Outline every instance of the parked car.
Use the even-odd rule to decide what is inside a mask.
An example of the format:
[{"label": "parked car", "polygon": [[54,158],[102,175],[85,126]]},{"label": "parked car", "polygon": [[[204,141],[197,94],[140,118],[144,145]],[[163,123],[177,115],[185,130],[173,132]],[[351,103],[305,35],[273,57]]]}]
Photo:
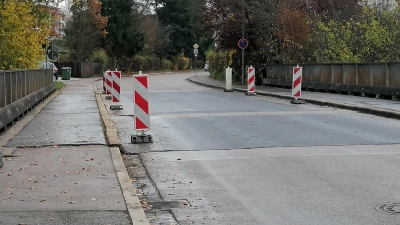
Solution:
[{"label": "parked car", "polygon": [[40,63],[39,61],[39,68],[45,69],[46,68],[52,68],[53,70],[53,74],[54,74],[53,78],[54,82],[56,80],[58,80],[58,68],[54,65],[55,64],[51,62],[47,62],[47,66],[46,67],[46,62],[41,61]]},{"label": "parked car", "polygon": [[204,71],[209,71],[209,61],[207,61],[204,67]]}]

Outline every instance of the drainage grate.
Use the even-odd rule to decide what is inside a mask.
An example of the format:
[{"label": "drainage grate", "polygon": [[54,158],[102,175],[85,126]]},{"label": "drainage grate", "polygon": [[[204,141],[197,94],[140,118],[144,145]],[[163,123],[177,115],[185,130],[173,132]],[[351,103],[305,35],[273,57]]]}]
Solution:
[{"label": "drainage grate", "polygon": [[376,207],[377,210],[381,212],[388,213],[392,215],[400,215],[400,203],[392,203],[390,204],[383,204]]}]

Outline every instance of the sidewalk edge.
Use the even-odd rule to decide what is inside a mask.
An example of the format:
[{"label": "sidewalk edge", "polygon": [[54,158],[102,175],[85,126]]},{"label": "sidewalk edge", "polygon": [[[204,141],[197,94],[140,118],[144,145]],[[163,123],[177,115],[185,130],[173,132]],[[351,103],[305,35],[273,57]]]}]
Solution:
[{"label": "sidewalk edge", "polygon": [[[4,150],[6,144],[13,138],[31,121],[54,99],[60,94],[62,90],[55,90],[49,95],[40,102],[39,102],[37,106],[33,108],[30,112],[26,113],[18,122],[13,125],[12,134],[9,129],[4,132],[3,137],[0,141],[0,155],[2,151],[1,148]],[[4,156],[7,157],[12,157],[13,152],[18,148],[14,147],[13,148],[9,148],[7,149],[8,151],[3,152]]]},{"label": "sidewalk edge", "polygon": [[145,215],[144,210],[139,199],[137,195],[137,191],[132,184],[131,179],[129,176],[122,158],[119,148],[115,147],[110,147],[110,150],[113,162],[118,179],[125,201],[131,220],[134,225],[150,225],[149,221]]},{"label": "sidewalk edge", "polygon": [[[342,103],[336,103],[323,101],[316,99],[304,98],[300,98],[310,104],[322,106],[326,106],[331,107],[343,109],[350,110],[362,113],[389,118],[400,119],[400,111],[381,109],[373,107],[366,107],[348,104]],[[256,91],[254,92],[259,95],[278,98],[288,100],[293,100],[293,98],[289,96],[281,95],[272,93]],[[201,85],[212,88],[220,89],[224,90],[224,87],[215,85],[208,84],[193,80],[192,77],[186,79],[191,82],[196,84]],[[239,92],[246,93],[247,89],[236,88],[232,88],[234,91]]]},{"label": "sidewalk edge", "polygon": [[96,99],[98,107],[104,128],[105,128],[105,132],[106,140],[109,146],[112,147],[116,147],[120,148],[121,151],[124,152],[123,146],[114,123],[109,115],[105,105],[104,104],[101,94],[97,93],[95,93],[96,95]]},{"label": "sidewalk edge", "polygon": [[108,143],[110,147],[110,152],[115,170],[121,189],[125,202],[132,224],[137,225],[148,225],[150,224],[145,214],[137,194],[136,190],[133,185],[124,164],[122,156],[121,151],[124,152],[121,140],[117,132],[115,125],[110,116],[104,104],[101,94],[96,93],[96,99],[103,124],[105,128],[105,133]]}]

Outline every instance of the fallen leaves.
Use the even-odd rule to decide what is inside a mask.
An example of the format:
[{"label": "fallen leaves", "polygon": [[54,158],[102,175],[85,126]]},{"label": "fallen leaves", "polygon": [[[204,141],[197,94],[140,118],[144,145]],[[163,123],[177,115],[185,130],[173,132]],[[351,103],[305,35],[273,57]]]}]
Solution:
[{"label": "fallen leaves", "polygon": [[41,198],[40,202],[45,202],[47,200],[45,198]]}]

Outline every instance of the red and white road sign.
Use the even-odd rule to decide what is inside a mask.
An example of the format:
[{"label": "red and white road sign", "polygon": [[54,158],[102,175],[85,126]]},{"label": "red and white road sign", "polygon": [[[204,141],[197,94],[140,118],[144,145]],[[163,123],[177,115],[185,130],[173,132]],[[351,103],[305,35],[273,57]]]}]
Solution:
[{"label": "red and white road sign", "polygon": [[112,72],[110,71],[106,71],[106,78],[105,76],[106,82],[106,94],[109,95],[111,94],[112,88],[112,80],[113,80],[112,76]]},{"label": "red and white road sign", "polygon": [[248,70],[248,93],[254,93],[255,91],[255,68],[251,66]]},{"label": "red and white road sign", "polygon": [[150,130],[150,116],[149,97],[148,80],[148,76],[146,75],[134,75],[133,77],[134,99],[134,119],[135,123],[134,126],[136,131],[145,131]]},{"label": "red and white road sign", "polygon": [[112,102],[115,103],[119,103],[121,99],[120,96],[120,92],[121,94],[120,88],[121,72],[119,71],[114,71],[110,72],[112,73]]},{"label": "red and white road sign", "polygon": [[292,93],[292,97],[296,98],[294,99],[296,100],[301,97],[301,93],[302,77],[302,67],[294,67],[293,70],[293,78]]}]

